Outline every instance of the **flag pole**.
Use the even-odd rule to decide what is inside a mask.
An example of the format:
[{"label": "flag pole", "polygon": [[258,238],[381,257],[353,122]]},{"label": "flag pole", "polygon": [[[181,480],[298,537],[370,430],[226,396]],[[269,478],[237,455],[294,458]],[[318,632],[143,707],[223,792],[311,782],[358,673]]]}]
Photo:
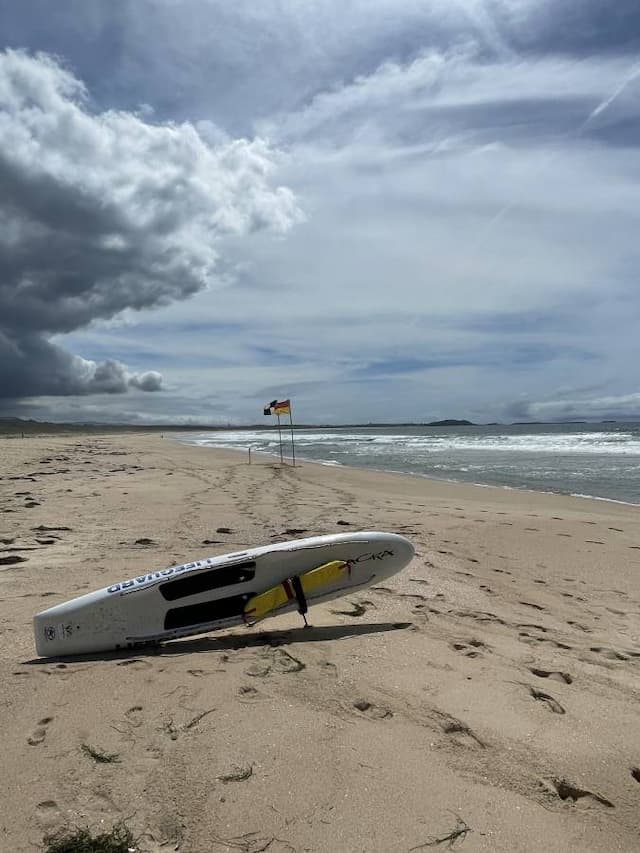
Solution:
[{"label": "flag pole", "polygon": [[292,406],[290,401],[289,405],[290,425],[292,448],[292,461],[293,467],[296,467],[295,454],[294,435],[292,415]]},{"label": "flag pole", "polygon": [[277,418],[279,436],[280,456],[280,461],[283,465],[283,451],[282,438],[281,429],[280,414],[276,414]]}]

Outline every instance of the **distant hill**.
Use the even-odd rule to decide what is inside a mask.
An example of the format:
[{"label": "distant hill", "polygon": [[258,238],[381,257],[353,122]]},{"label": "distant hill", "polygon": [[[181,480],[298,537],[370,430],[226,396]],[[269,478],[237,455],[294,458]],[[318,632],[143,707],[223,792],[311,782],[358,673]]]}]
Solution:
[{"label": "distant hill", "polygon": [[[224,424],[141,424],[82,422],[50,422],[12,417],[0,416],[0,435],[13,436],[41,434],[75,433],[160,432],[197,432],[228,430],[262,430],[277,429],[276,424],[263,422],[241,425],[228,423]],[[333,429],[368,428],[438,427],[478,426],[471,421],[456,419],[446,419],[427,423],[412,422],[402,423],[370,423],[333,425],[329,424],[294,424],[294,429],[317,429],[322,428]]]}]

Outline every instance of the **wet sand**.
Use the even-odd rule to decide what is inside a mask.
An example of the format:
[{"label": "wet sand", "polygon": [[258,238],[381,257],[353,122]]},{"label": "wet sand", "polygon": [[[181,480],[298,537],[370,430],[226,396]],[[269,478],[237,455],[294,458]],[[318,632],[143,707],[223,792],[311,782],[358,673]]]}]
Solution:
[{"label": "wet sand", "polygon": [[[416,478],[303,463],[293,470],[268,459],[181,445],[171,439],[139,434],[0,439],[0,652],[3,809],[0,818],[0,850],[41,850],[43,836],[64,825],[105,829],[124,818],[148,853],[179,849],[187,853],[341,851],[384,853],[453,848],[464,851],[632,851],[640,848],[640,509],[598,501],[436,482]],[[413,564],[387,584],[310,610],[313,631],[303,631],[298,615],[283,616],[246,628],[168,643],[156,651],[57,661],[35,658],[31,621],[34,612],[146,570],[293,537],[376,528],[404,534],[417,546]]]}]

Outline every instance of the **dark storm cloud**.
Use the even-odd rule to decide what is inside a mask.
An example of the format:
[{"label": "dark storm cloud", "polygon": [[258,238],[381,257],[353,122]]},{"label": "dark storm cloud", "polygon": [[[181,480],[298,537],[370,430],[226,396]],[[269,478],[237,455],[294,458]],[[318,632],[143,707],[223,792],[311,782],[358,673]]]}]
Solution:
[{"label": "dark storm cloud", "polygon": [[114,394],[125,393],[130,387],[145,391],[157,391],[162,389],[162,375],[155,371],[130,374],[122,363],[112,360],[107,360],[99,364],[73,355],[37,335],[28,335],[12,339],[0,330],[0,398],[16,399],[27,396],[58,395]]},{"label": "dark storm cloud", "polygon": [[159,390],[163,379],[156,371],[137,376],[112,359],[100,364],[71,355],[48,341],[49,335],[68,332],[115,316],[126,309],[139,310],[187,298],[212,282],[218,258],[215,245],[220,235],[241,234],[265,228],[284,231],[298,214],[290,191],[269,186],[271,154],[264,144],[242,140],[215,148],[206,144],[191,124],[169,125],[149,124],[130,112],[91,113],[82,83],[54,59],[41,55],[33,57],[17,50],[0,53],[0,364],[0,397],[20,397],[38,394],[121,393],[132,387],[145,391]]}]

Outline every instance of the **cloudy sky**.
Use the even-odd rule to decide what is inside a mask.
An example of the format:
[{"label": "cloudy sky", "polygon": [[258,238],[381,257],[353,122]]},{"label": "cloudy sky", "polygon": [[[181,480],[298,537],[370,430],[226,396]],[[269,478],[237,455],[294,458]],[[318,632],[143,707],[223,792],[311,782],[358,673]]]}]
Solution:
[{"label": "cloudy sky", "polygon": [[637,0],[217,0],[0,0],[0,414],[42,419],[153,422],[260,422],[263,406],[275,397],[292,397],[297,420],[309,422],[398,421],[459,417],[478,421],[583,418],[640,418],[640,5]]}]

